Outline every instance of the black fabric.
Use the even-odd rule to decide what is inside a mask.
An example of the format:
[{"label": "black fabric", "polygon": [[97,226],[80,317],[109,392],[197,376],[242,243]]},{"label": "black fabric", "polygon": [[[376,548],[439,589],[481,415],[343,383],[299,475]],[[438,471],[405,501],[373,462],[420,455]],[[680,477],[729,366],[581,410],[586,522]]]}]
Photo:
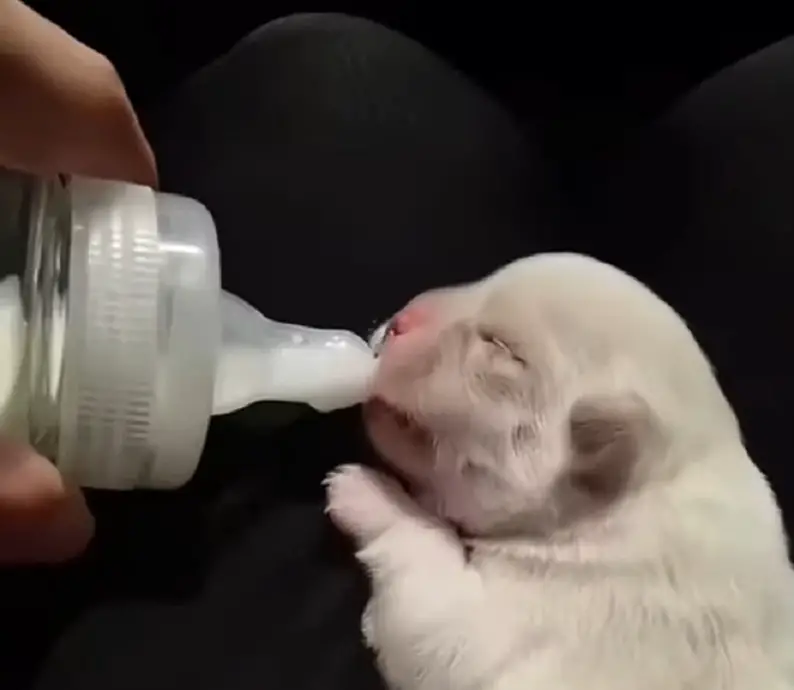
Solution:
[{"label": "black fabric", "polygon": [[577,7],[577,21],[572,22],[569,7],[546,6],[543,12],[525,17],[516,14],[514,4],[507,0],[455,5],[453,12],[444,0],[317,0],[307,4],[294,0],[224,0],[222,5],[191,0],[135,0],[134,9],[94,0],[28,0],[28,4],[112,59],[137,105],[149,104],[193,72],[210,62],[260,25],[294,12],[342,12],[381,22],[418,41],[465,71],[513,110],[535,117],[542,110],[553,131],[544,136],[557,135],[579,152],[619,133],[626,123],[659,111],[677,96],[713,72],[787,35],[794,27],[793,20],[744,6],[740,14],[722,13],[719,22],[682,21],[675,13],[648,15],[644,10],[635,14],[623,4],[619,8],[601,4],[592,10]]},{"label": "black fabric", "polygon": [[[461,75],[409,40],[368,22],[335,16],[301,16],[269,24],[185,84],[145,117],[167,190],[195,196],[207,204],[219,224],[225,284],[275,318],[354,328],[363,333],[407,298],[428,286],[473,278],[516,256],[546,249],[579,249],[616,262],[659,290],[684,314],[712,356],[745,425],[750,446],[792,513],[794,482],[787,467],[787,411],[794,408],[786,289],[794,247],[791,178],[794,171],[794,43],[783,43],[718,76],[607,158],[573,161],[562,167],[530,120],[519,122]],[[366,456],[355,411],[308,418],[270,435],[230,418],[214,424],[199,474],[189,487],[170,494],[91,495],[100,530],[89,556],[65,568],[4,573],[0,579],[0,687],[46,690],[359,689],[381,687],[360,640],[358,620],[367,589],[349,551],[325,521],[320,481],[328,468]]]},{"label": "black fabric", "polygon": [[794,339],[789,304],[794,278],[794,197],[791,193],[794,160],[794,38],[789,38],[757,53],[708,80],[609,160],[610,172],[585,170],[590,183],[568,207],[576,208],[591,240],[582,246],[639,276],[670,302],[689,323],[714,364],[717,374],[740,418],[751,455],[770,479],[783,505],[790,533],[794,526],[794,467],[788,462],[792,411],[794,407]]}]

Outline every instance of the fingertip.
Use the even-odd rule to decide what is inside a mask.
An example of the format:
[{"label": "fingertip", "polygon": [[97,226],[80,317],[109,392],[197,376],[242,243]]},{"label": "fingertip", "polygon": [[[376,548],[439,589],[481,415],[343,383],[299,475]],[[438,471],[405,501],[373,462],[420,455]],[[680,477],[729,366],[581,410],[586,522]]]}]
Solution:
[{"label": "fingertip", "polygon": [[0,440],[0,564],[28,564],[59,563],[81,554],[87,547],[93,537],[95,525],[82,493],[64,482],[57,470],[49,461],[28,448]]},{"label": "fingertip", "polygon": [[95,529],[94,521],[79,493],[66,497],[44,515],[18,515],[13,518],[4,518],[4,522],[0,525],[0,565],[30,565],[59,564],[74,559],[86,551],[93,537]]},{"label": "fingertip", "polygon": [[129,135],[128,144],[129,155],[123,158],[129,163],[129,174],[123,179],[155,188],[159,185],[156,157],[135,113],[130,107],[127,114],[131,122],[126,130]]},{"label": "fingertip", "polygon": [[55,564],[71,560],[84,553],[92,541],[95,531],[95,521],[89,510],[82,492],[76,488],[69,488],[60,502],[39,525],[35,526],[31,538],[30,562]]},{"label": "fingertip", "polygon": [[101,127],[94,132],[92,140],[88,144],[77,137],[68,152],[59,159],[59,166],[66,172],[101,179],[122,181],[156,188],[158,184],[158,175],[155,155],[129,103],[123,102],[116,107],[116,112],[107,115]]}]

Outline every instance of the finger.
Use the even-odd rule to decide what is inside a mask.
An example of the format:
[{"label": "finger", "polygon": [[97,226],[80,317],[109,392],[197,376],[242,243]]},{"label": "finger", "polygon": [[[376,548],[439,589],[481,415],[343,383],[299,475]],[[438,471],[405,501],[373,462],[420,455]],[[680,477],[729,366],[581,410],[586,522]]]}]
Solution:
[{"label": "finger", "polygon": [[130,134],[129,151],[130,149],[129,164],[126,170],[119,176],[114,178],[158,188],[159,182],[156,161],[153,151],[143,132],[137,117],[134,113],[130,112],[133,121],[126,130]]},{"label": "finger", "polygon": [[111,117],[102,117],[103,125],[94,129],[87,144],[88,135],[81,137],[72,134],[55,142],[42,137],[30,143],[19,139],[14,146],[5,146],[0,152],[0,165],[41,175],[53,175],[65,173],[97,178],[125,181],[154,187],[158,187],[158,176],[154,154],[133,112],[115,116],[123,122],[117,124]]},{"label": "finger", "polygon": [[156,185],[157,177],[154,157],[117,72],[111,62],[17,0],[0,0],[0,164],[40,174],[71,173]]},{"label": "finger", "polygon": [[119,90],[111,97],[92,102],[87,99],[77,108],[61,108],[63,127],[55,134],[48,132],[45,123],[24,123],[19,120],[19,113],[0,112],[0,126],[20,134],[11,141],[6,141],[0,132],[0,165],[41,175],[51,175],[66,173],[98,178],[119,180],[157,187],[158,181],[155,157],[132,108],[119,84]]},{"label": "finger", "polygon": [[85,550],[94,533],[94,523],[81,493],[65,483],[55,467],[46,459],[26,447],[5,440],[0,442],[0,564],[15,564],[56,563],[72,558]]},{"label": "finger", "polygon": [[85,122],[100,122],[101,124],[83,137],[75,137],[73,146],[64,151],[58,162],[60,170],[50,172],[66,172],[94,177],[119,180],[156,187],[158,180],[155,157],[136,116],[119,82],[118,98],[112,103],[105,103],[103,109],[94,116],[85,118]]}]

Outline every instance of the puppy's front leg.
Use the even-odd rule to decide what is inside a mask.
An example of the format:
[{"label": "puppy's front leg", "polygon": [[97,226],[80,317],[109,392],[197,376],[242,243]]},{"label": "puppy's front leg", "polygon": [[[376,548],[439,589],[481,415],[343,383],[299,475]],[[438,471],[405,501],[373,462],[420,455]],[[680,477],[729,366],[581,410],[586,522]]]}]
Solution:
[{"label": "puppy's front leg", "polygon": [[454,532],[425,512],[405,493],[398,483],[373,470],[352,464],[339,467],[328,476],[325,483],[327,492],[327,512],[338,528],[354,539],[359,550],[358,557],[374,570],[373,576],[390,578],[407,570],[414,570],[438,572],[440,567],[451,575],[465,569],[464,551]]},{"label": "puppy's front leg", "polygon": [[336,525],[355,540],[359,549],[357,555],[372,578],[373,594],[364,616],[363,629],[368,643],[377,651],[379,667],[392,688],[414,689],[476,686],[477,680],[490,670],[478,654],[470,654],[469,650],[492,646],[496,628],[489,624],[494,608],[487,606],[479,574],[468,566],[462,546],[454,532],[422,511],[396,483],[376,472],[352,464],[340,468],[327,478],[327,511]]}]

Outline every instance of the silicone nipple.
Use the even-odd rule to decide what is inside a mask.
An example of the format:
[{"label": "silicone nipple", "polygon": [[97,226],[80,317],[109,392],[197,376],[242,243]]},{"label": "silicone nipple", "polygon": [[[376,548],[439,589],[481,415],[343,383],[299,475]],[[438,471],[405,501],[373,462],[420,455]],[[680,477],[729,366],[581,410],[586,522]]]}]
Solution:
[{"label": "silicone nipple", "polygon": [[241,299],[224,291],[221,296],[222,344],[217,364],[213,409],[213,415],[225,414],[259,401],[277,401],[305,403],[322,412],[352,406],[366,399],[376,363],[374,353],[367,343],[353,333],[341,330],[328,330],[281,323],[268,319]]}]

